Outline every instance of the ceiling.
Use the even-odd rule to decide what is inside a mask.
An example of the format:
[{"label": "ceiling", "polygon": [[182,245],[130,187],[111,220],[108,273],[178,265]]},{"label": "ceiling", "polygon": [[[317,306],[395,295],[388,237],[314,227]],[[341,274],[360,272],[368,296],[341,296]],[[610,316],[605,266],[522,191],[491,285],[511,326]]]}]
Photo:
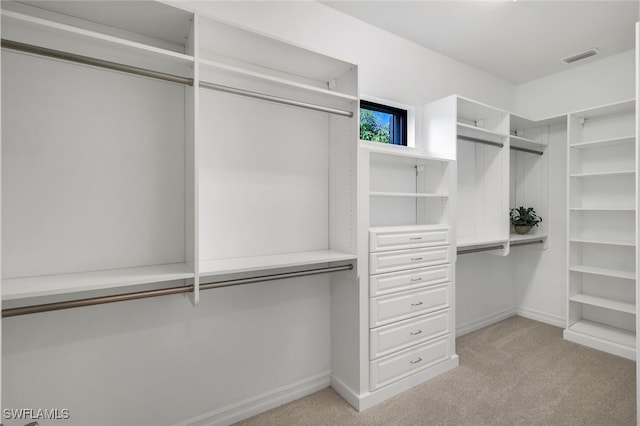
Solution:
[{"label": "ceiling", "polygon": [[[559,72],[635,48],[635,23],[640,16],[638,0],[610,1],[544,1],[540,0],[448,1],[320,1],[324,4],[366,22],[511,82],[518,84]],[[599,50],[599,55],[570,64],[564,63],[563,58],[594,47]]]}]

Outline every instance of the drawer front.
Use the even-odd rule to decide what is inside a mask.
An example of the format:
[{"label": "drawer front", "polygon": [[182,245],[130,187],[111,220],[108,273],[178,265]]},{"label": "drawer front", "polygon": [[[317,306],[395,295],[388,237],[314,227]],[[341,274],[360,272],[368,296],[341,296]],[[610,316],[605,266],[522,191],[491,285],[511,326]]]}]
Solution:
[{"label": "drawer front", "polygon": [[370,290],[370,297],[383,295],[400,291],[404,291],[432,285],[440,283],[452,281],[453,273],[453,264],[444,264],[441,265],[404,271],[382,274],[371,276],[369,280]]},{"label": "drawer front", "polygon": [[451,287],[449,283],[446,283],[421,289],[384,296],[374,298],[370,299],[370,327],[372,328],[388,324],[392,322],[403,320],[450,307],[451,293]]},{"label": "drawer front", "polygon": [[433,366],[450,358],[452,350],[452,336],[446,336],[379,359],[370,362],[370,390],[372,391],[399,380],[424,369]]},{"label": "drawer front", "polygon": [[374,253],[370,254],[370,273],[375,274],[384,273],[430,266],[452,262],[453,246],[440,246],[434,247],[386,252]]},{"label": "drawer front", "polygon": [[428,341],[441,336],[451,333],[452,329],[452,309],[447,309],[415,318],[398,322],[374,329],[370,330],[370,359],[372,360]]},{"label": "drawer front", "polygon": [[371,231],[369,240],[370,242],[370,251],[375,252],[389,250],[407,249],[414,248],[443,245],[447,245],[451,244],[450,233],[450,228],[424,229],[417,228],[415,229],[409,229],[398,231]]}]

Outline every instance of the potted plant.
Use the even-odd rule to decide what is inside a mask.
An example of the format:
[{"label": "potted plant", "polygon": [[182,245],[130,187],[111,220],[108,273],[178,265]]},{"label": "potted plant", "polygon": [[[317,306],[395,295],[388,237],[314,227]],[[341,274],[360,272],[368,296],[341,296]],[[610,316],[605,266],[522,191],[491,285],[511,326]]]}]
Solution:
[{"label": "potted plant", "polygon": [[523,235],[528,233],[533,226],[537,226],[543,220],[536,213],[533,207],[528,207],[526,208],[521,206],[517,208],[512,208],[510,211],[510,216],[511,222],[515,229],[516,233]]}]

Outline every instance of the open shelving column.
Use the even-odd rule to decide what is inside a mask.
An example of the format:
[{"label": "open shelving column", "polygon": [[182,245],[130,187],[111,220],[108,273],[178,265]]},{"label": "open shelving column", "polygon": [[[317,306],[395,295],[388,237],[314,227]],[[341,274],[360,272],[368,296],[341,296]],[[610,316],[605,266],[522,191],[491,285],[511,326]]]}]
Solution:
[{"label": "open shelving column", "polygon": [[631,359],[636,358],[636,256],[635,233],[636,203],[635,186],[636,176],[635,101],[626,101],[569,114],[568,151],[568,232],[567,327],[563,333],[566,339]]},{"label": "open shelving column", "polygon": [[193,78],[193,14],[171,6],[149,2],[85,4],[53,1],[40,4],[41,8],[10,2],[2,3],[3,60],[3,177],[3,307],[77,298],[81,294],[101,295],[193,284],[194,304],[197,298],[195,250],[194,219],[184,201],[194,199],[193,145],[189,108],[184,99],[194,92],[188,85],[88,65],[72,60],[53,60],[45,54],[24,53],[15,46],[34,46],[44,52],[55,51],[88,57],[174,76],[185,82]]},{"label": "open shelving column", "polygon": [[361,341],[366,344],[360,346],[360,392],[367,397],[360,399],[359,409],[366,408],[427,380],[458,365],[454,338],[455,252],[452,214],[455,195],[450,190],[455,170],[452,160],[433,157],[418,149],[372,142],[361,141],[359,152],[360,205],[359,268],[361,284],[360,306],[365,315],[361,316],[360,329]]}]

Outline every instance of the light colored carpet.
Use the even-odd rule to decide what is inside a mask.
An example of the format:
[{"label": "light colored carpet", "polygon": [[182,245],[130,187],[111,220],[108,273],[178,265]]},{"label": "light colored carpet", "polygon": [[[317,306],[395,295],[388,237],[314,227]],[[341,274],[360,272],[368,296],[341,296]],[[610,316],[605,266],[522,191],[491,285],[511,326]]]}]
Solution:
[{"label": "light colored carpet", "polygon": [[636,395],[635,362],[594,350],[563,340],[560,328],[519,317],[513,317],[457,339],[457,352],[460,357],[459,367],[360,413],[354,410],[329,387],[318,392],[243,421],[240,425],[495,425],[581,425],[607,426],[636,424]]}]

